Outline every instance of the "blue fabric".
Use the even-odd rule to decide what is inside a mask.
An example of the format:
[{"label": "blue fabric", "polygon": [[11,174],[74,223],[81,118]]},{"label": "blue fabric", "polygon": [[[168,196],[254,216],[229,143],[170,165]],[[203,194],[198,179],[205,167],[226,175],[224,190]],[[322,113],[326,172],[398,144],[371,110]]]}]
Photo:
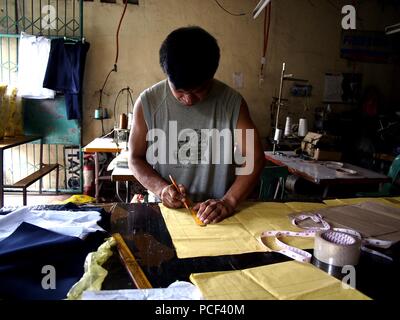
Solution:
[{"label": "blue fabric", "polygon": [[82,119],[82,90],[86,56],[90,46],[90,44],[86,42],[68,43],[63,40],[65,39],[55,39],[51,41],[51,46],[48,64],[44,80],[43,87],[57,91],[62,91],[65,95],[65,99],[67,111],[67,116],[69,120],[74,119]]},{"label": "blue fabric", "polygon": [[[65,299],[67,294],[70,289],[82,276],[84,272],[84,262],[88,253],[95,251],[103,242],[107,234],[99,232],[90,234],[85,240],[56,233],[27,223],[22,223],[12,235],[0,242],[0,300],[5,299],[54,300]],[[42,268],[47,265],[55,266],[56,274],[56,290],[44,290],[41,284],[43,279],[47,274],[42,274]],[[60,209],[65,209],[65,206],[60,206]]]}]

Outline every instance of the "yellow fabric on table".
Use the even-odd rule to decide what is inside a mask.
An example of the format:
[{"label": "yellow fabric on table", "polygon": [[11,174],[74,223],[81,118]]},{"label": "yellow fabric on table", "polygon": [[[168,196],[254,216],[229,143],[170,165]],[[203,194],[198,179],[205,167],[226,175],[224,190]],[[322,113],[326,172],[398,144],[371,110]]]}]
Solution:
[{"label": "yellow fabric on table", "polygon": [[396,207],[400,207],[400,197],[388,197],[386,198],[359,198],[347,199],[343,199],[325,200],[324,203],[329,206],[337,206],[348,205],[359,204],[365,202],[373,202]]},{"label": "yellow fabric on table", "polygon": [[234,271],[191,274],[190,279],[201,291],[205,299],[212,300],[369,300],[371,299],[358,291],[349,287],[345,288],[342,286],[342,282],[310,264],[305,264],[294,261],[281,263],[243,270]]},{"label": "yellow fabric on table", "polygon": [[[213,256],[239,254],[253,252],[265,252],[270,250],[261,244],[257,239],[263,231],[284,230],[300,231],[300,229],[292,225],[288,217],[290,213],[315,210],[327,207],[323,204],[313,203],[290,203],[290,204],[267,202],[251,202],[240,205],[236,214],[218,224],[212,224],[205,227],[201,227],[195,224],[194,220],[186,209],[171,209],[167,208],[161,204],[160,208],[179,258],[188,258],[206,256]],[[313,248],[314,240],[309,238],[287,238],[283,239],[287,244],[304,249],[309,249]]]},{"label": "yellow fabric on table", "polygon": [[388,198],[384,198],[391,203],[395,204],[396,206],[400,206],[400,197],[392,197]]},{"label": "yellow fabric on table", "polygon": [[60,201],[59,204],[66,204],[71,203],[79,205],[91,203],[93,203],[97,200],[95,198],[85,195],[74,195],[69,198],[63,201]]}]

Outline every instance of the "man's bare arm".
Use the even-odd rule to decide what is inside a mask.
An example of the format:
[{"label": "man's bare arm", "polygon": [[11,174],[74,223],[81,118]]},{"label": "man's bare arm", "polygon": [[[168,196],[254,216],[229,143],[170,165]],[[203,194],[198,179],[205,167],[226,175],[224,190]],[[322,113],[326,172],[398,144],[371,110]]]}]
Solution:
[{"label": "man's bare arm", "polygon": [[[182,207],[181,197],[172,185],[164,180],[152,167],[146,160],[147,144],[146,137],[148,130],[144,117],[140,98],[138,98],[134,106],[132,127],[129,139],[129,167],[136,179],[146,188],[158,196],[167,207],[176,208]],[[181,193],[185,195],[185,190],[183,186],[180,185]]]}]

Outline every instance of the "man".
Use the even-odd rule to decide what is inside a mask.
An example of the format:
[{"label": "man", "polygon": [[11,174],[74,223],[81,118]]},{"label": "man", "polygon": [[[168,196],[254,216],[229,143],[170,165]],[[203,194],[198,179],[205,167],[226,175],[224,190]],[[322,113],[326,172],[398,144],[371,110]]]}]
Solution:
[{"label": "man", "polygon": [[[261,171],[264,166],[264,157],[258,133],[250,117],[247,104],[239,93],[214,78],[219,64],[220,52],[216,39],[200,27],[188,27],[175,30],[164,41],[160,50],[160,64],[168,79],[163,81],[144,91],[135,103],[133,121],[129,143],[129,166],[134,175],[143,186],[153,193],[169,208],[180,208],[185,195],[197,203],[194,208],[198,213],[198,217],[206,224],[219,222],[233,214],[237,205],[247,197],[257,183]],[[245,174],[238,174],[237,162],[241,162],[242,167],[251,167]],[[179,184],[180,192],[176,190],[169,180],[169,175],[173,176]],[[231,160],[234,156],[236,163]]]}]

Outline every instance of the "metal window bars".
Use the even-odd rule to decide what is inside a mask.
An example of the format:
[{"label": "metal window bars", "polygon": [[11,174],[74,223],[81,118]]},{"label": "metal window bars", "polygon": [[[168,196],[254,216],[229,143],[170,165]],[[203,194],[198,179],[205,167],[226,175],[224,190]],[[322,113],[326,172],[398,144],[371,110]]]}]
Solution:
[{"label": "metal window bars", "polygon": [[18,62],[18,39],[22,31],[33,35],[43,35],[51,38],[66,37],[76,39],[83,39],[83,0],[2,0],[0,21],[0,59],[1,63],[0,80],[2,82],[13,83],[16,77]]},{"label": "metal window bars", "polygon": [[[74,40],[83,40],[83,0],[0,0],[0,83],[14,84],[17,82],[18,68],[18,48],[20,33],[25,32],[29,34],[51,38],[66,38]],[[8,150],[4,155],[6,164],[4,170],[5,183],[13,183],[21,177],[34,171],[39,166],[37,153],[39,148],[34,144],[27,147],[18,147]],[[68,148],[73,150],[75,146],[49,143],[44,149],[46,159],[60,162],[60,166],[65,169],[61,171],[60,180],[65,182],[65,189],[61,188],[61,192],[75,190],[77,183],[71,183],[77,180],[76,173],[76,168],[69,167],[69,162],[80,162],[80,190],[83,186],[82,170],[83,164],[82,159],[69,159]],[[44,189],[53,189],[55,179],[51,173],[43,182]],[[29,189],[38,190],[38,182]],[[73,153],[79,152],[81,146],[79,145]]]},{"label": "metal window bars", "polygon": [[22,31],[35,35],[60,36],[78,37],[83,38],[83,1],[77,0],[2,0],[0,24],[0,33],[8,35],[18,34]]}]

